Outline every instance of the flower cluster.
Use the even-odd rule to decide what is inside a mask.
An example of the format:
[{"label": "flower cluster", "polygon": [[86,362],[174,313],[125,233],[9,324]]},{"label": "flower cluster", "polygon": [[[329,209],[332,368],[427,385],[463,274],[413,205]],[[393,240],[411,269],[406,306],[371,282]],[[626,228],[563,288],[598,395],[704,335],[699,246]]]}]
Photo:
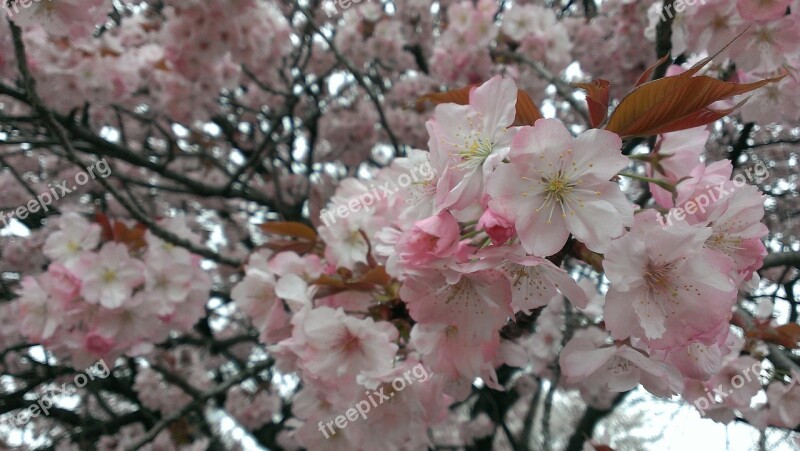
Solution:
[{"label": "flower cluster", "polygon": [[[696,158],[705,142],[693,131],[662,136],[663,149],[683,148],[688,155],[675,151],[658,164],[643,164],[657,182],[677,184],[677,198],[656,194],[661,208],[669,209],[692,197],[691,193],[722,177],[733,194],[710,203],[703,212],[665,229],[655,208],[638,212],[622,191],[617,174],[634,163],[622,154],[620,137],[609,131],[592,129],[576,135],[556,119],[540,119],[531,126],[514,126],[517,86],[511,79],[496,77],[470,91],[468,105],[440,104],[427,124],[430,152],[414,151],[374,175],[375,187],[418,162],[429,162],[435,176],[319,229],[325,250],[300,255],[292,251],[261,251],[252,255],[243,280],[232,293],[240,308],[254,318],[264,340],[285,371],[295,371],[303,377],[302,402],[293,413],[304,422],[292,436],[301,446],[318,447],[327,442],[316,430],[356,400],[375,377],[385,381],[392,372],[421,361],[433,376],[428,384],[439,384],[444,394],[413,399],[421,430],[432,425],[443,405],[468,397],[473,380],[480,377],[490,388],[501,389],[495,370],[499,365],[531,366],[543,375],[549,373],[545,360],[557,357],[565,300],[590,322],[561,349],[560,362],[569,386],[588,394],[629,390],[640,384],[657,396],[682,395],[691,382],[704,383],[739,355],[729,328],[737,288],[749,283],[764,257],[761,195],[753,186],[732,187],[730,166],[713,163],[707,168]],[[599,258],[611,285],[604,299],[581,287],[561,265],[568,254],[572,264]],[[353,447],[367,447],[377,431],[393,430],[379,417],[338,431]],[[515,340],[505,331],[515,319],[546,308],[540,330],[529,338]],[[332,203],[344,205],[371,189],[365,182],[347,178],[339,187]],[[527,355],[523,345],[541,339],[542,355]],[[417,395],[413,391],[401,394],[405,403]],[[411,437],[397,434],[398,445]]]},{"label": "flower cluster", "polygon": [[[203,315],[211,284],[209,276],[200,266],[200,259],[186,250],[169,244],[147,231],[141,238],[127,242],[108,240],[99,224],[89,222],[76,213],[67,213],[59,219],[58,230],[51,234],[44,244],[44,254],[52,260],[45,272],[37,276],[26,276],[21,282],[18,304],[20,331],[29,339],[43,344],[60,357],[69,357],[71,366],[82,367],[99,359],[111,361],[119,355],[146,352],[151,345],[166,338],[170,330],[188,330]],[[162,220],[163,227],[187,239],[196,239],[180,218]]]},{"label": "flower cluster", "polygon": [[[496,430],[485,409],[492,390],[515,389],[521,405],[543,378],[560,388],[579,391],[587,404],[606,409],[619,393],[641,386],[658,397],[679,395],[716,421],[746,420],[757,427],[800,425],[800,373],[769,366],[741,388],[731,384],[733,377],[766,357],[765,342],[791,349],[794,329],[782,336],[766,302],[755,325],[742,331],[740,294],[758,287],[768,220],[772,250],[796,248],[796,196],[792,196],[797,159],[788,155],[800,114],[800,81],[784,71],[800,64],[797,2],[786,0],[716,0],[676,2],[668,12],[658,0],[603,0],[555,5],[531,0],[353,1],[345,13],[330,15],[317,2],[256,0],[49,0],[5,5],[11,21],[0,21],[0,68],[4,147],[0,184],[5,208],[20,205],[54,181],[73,177],[76,166],[36,117],[46,107],[63,126],[78,157],[104,155],[115,165],[112,179],[155,217],[183,215],[214,233],[214,266],[130,223],[132,208],[104,187],[88,185],[48,213],[14,222],[0,234],[0,298],[17,298],[0,304],[0,348],[9,348],[1,364],[10,373],[33,374],[24,339],[76,367],[122,355],[135,356],[134,400],[125,392],[110,405],[118,413],[140,407],[169,418],[195,399],[170,373],[204,393],[236,373],[248,378],[209,398],[245,427],[285,449],[414,449],[440,445],[437,431],[452,438],[451,447],[467,447]],[[653,62],[653,40],[662,51],[665,13],[671,15],[671,55],[684,66],[724,49],[702,72],[725,80],[704,91],[687,82],[681,100],[771,78],[775,83],[683,114],[675,101],[670,123],[615,128],[603,119],[610,101],[597,101],[589,87],[589,109],[566,82],[599,78],[596,88],[609,81],[612,101],[631,89]],[[737,166],[758,151],[773,173],[765,195],[736,179]],[[99,440],[100,427],[72,447],[128,448],[146,433],[134,424]],[[188,445],[180,419],[155,437],[154,448],[206,449],[205,441]],[[343,428],[337,421],[375,392],[384,395],[366,417]],[[728,110],[740,116],[707,127],[663,133]],[[521,120],[519,87],[549,118]],[[93,223],[72,212],[100,207],[123,223]],[[106,419],[103,398],[87,396],[75,411]],[[165,219],[160,228],[198,244],[183,220]],[[400,391],[391,384],[416,367],[431,376]],[[781,286],[797,274],[774,266],[760,274]],[[27,64],[43,106],[36,105],[20,70]],[[306,219],[315,226],[271,222],[275,217]],[[268,369],[246,375],[254,361],[269,363]],[[15,44],[10,24],[22,27],[22,41]],[[647,153],[630,137],[650,137]],[[670,109],[662,102],[635,118]],[[320,225],[320,210],[341,212]],[[459,102],[429,106],[452,94]],[[21,49],[28,55],[21,65],[13,55]],[[687,70],[672,64],[668,76]],[[208,327],[191,327],[205,315]]]}]

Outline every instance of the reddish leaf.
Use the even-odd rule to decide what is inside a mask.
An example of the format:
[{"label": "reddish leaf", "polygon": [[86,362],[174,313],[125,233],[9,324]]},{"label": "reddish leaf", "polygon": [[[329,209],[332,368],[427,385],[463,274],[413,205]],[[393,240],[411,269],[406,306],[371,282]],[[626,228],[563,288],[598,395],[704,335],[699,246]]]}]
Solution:
[{"label": "reddish leaf", "polygon": [[[473,84],[464,87],[449,91],[427,94],[419,98],[416,103],[418,111],[420,111],[424,102],[428,101],[436,105],[444,103],[452,103],[461,105],[465,105],[469,104],[469,96],[472,89],[479,85]],[[537,120],[543,117],[537,107],[528,93],[522,90],[518,90],[518,95],[516,105],[516,115],[513,125],[517,126],[522,125],[531,125]]]},{"label": "reddish leaf", "polygon": [[636,82],[635,87],[637,87],[646,82],[649,81],[654,70],[670,58],[669,53],[661,58],[655,63],[648,68],[640,77]]},{"label": "reddish leaf", "polygon": [[140,249],[146,247],[145,234],[147,228],[142,224],[136,224],[132,227],[129,227],[121,221],[118,221],[113,224],[113,231],[114,241],[122,243],[127,245],[129,249],[134,250]]},{"label": "reddish leaf", "polygon": [[352,274],[339,274],[340,277],[336,277],[327,275],[322,275],[311,283],[317,286],[316,298],[318,298],[348,291],[364,291],[369,292],[381,287],[387,286],[392,280],[390,276],[386,273],[385,268],[380,265],[371,269],[356,280],[351,280]]},{"label": "reddish leaf", "polygon": [[774,328],[780,338],[779,339],[778,344],[780,344],[788,349],[795,349],[800,343],[800,324],[792,323]]},{"label": "reddish leaf", "polygon": [[315,242],[313,242],[302,240],[272,240],[263,246],[274,251],[275,253],[286,252],[293,252],[302,255],[307,253],[314,249]]},{"label": "reddish leaf", "polygon": [[100,49],[100,55],[103,57],[117,57],[121,56],[121,53],[111,48],[106,46],[102,46]]},{"label": "reddish leaf", "polygon": [[612,114],[606,128],[622,137],[647,136],[686,129],[708,124],[730,113],[735,109],[715,110],[708,107],[715,102],[752,91],[768,83],[780,80],[782,76],[745,84],[725,82],[705,76],[690,76],[695,71],[691,70],[681,74],[652,81],[640,86],[626,96]]},{"label": "reddish leaf", "polygon": [[762,323],[754,326],[745,333],[748,338],[754,338],[783,346],[788,349],[795,349],[800,343],[800,324],[792,323],[773,328],[767,323]]},{"label": "reddish leaf", "polygon": [[113,221],[105,213],[95,213],[95,222],[102,228],[102,236],[104,241],[113,241],[125,244],[131,250],[136,250],[146,247],[146,242],[144,238],[147,228],[142,224],[137,223],[132,227],[128,227],[123,221]]},{"label": "reddish leaf", "polygon": [[592,128],[597,128],[607,117],[610,98],[610,82],[602,79],[597,79],[589,83],[576,83],[573,85],[587,91],[587,97],[586,99],[589,111],[590,119],[590,124]]},{"label": "reddish leaf", "polygon": [[153,65],[154,69],[167,72],[171,70],[165,58],[162,58]]},{"label": "reddish leaf", "polygon": [[417,101],[417,107],[421,112],[421,107],[424,102],[428,101],[436,105],[444,103],[453,103],[461,105],[465,105],[469,104],[469,94],[473,87],[478,85],[469,85],[461,88],[449,91],[434,93],[430,93],[420,97]]},{"label": "reddish leaf", "polygon": [[108,216],[103,213],[95,213],[95,222],[101,226],[102,232],[103,240],[108,241],[113,240],[113,228]]},{"label": "reddish leaf", "polygon": [[326,286],[338,288],[345,288],[346,286],[344,281],[340,279],[326,275],[321,275],[320,277],[312,282],[312,284],[323,286]]},{"label": "reddish leaf", "polygon": [[391,278],[385,270],[384,266],[376,266],[369,271],[360,278],[356,283],[363,284],[383,286],[387,284],[391,281]]},{"label": "reddish leaf", "polygon": [[316,232],[310,227],[302,223],[296,222],[271,222],[260,225],[261,229],[266,232],[272,234],[285,236],[302,239],[314,242],[317,236]]},{"label": "reddish leaf", "polygon": [[513,125],[517,126],[532,125],[539,119],[543,117],[537,106],[535,104],[529,94],[523,90],[519,90],[516,105],[516,116]]}]

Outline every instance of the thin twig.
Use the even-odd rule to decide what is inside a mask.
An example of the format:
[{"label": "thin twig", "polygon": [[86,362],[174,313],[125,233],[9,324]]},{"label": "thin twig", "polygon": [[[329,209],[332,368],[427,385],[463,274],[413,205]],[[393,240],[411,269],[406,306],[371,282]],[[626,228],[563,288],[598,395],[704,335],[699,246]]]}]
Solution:
[{"label": "thin twig", "polygon": [[[76,152],[63,127],[54,117],[50,110],[43,103],[36,90],[36,83],[28,68],[24,43],[21,34],[21,29],[12,22],[9,22],[14,43],[15,53],[19,68],[30,103],[41,117],[45,126],[60,142],[67,153],[68,160],[83,169],[83,162],[77,157]],[[148,227],[154,235],[170,243],[188,250],[216,262],[238,267],[242,265],[241,261],[222,256],[206,248],[200,247],[186,239],[178,236],[160,227],[130,202],[110,183],[102,177],[96,179],[135,219]]]},{"label": "thin twig", "polygon": [[237,375],[231,379],[204,393],[199,397],[187,404],[181,409],[173,414],[163,419],[155,425],[144,435],[131,446],[127,449],[130,451],[136,451],[151,441],[164,429],[174,422],[180,419],[192,411],[201,407],[210,399],[228,391],[232,387],[251,377],[255,374],[266,369],[272,365],[272,361],[268,360],[257,365]]}]

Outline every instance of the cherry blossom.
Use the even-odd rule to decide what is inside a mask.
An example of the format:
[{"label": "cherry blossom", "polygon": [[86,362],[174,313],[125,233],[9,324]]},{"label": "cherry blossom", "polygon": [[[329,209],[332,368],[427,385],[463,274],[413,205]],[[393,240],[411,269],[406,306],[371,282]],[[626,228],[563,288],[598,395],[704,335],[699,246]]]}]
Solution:
[{"label": "cherry blossom", "polygon": [[774,1],[766,1],[738,0],[736,4],[738,12],[744,19],[758,21],[765,21],[779,19],[785,15],[787,7],[791,4],[791,1],[784,0]]},{"label": "cherry blossom", "polygon": [[508,128],[514,121],[517,88],[513,80],[494,77],[493,79],[470,92],[470,104],[464,106],[448,104],[437,106],[434,118],[427,123],[430,135],[431,162],[439,177],[436,195],[437,208],[445,208],[464,209],[482,195],[485,178],[507,154],[513,134]]},{"label": "cherry blossom", "polygon": [[651,340],[652,345],[659,347],[685,343],[696,335],[706,332],[729,318],[735,292],[731,280],[708,260],[701,250],[713,231],[708,228],[696,228],[680,223],[665,229],[657,224],[655,212],[649,211],[637,215],[635,223],[630,232],[612,243],[604,261],[603,266],[612,285],[606,296],[605,313],[606,325],[616,340],[634,337]]},{"label": "cherry blossom", "polygon": [[113,308],[120,307],[126,299],[131,298],[132,290],[144,282],[144,266],[140,261],[129,258],[127,246],[121,244],[106,243],[96,255],[92,253],[83,255],[79,264],[82,275],[81,293],[86,301],[92,303],[98,303],[107,308]]},{"label": "cherry blossom", "polygon": [[399,257],[403,263],[414,266],[420,266],[434,260],[448,257],[455,254],[460,240],[459,227],[454,217],[447,210],[424,220],[419,221],[400,238],[396,246]]},{"label": "cherry blossom", "polygon": [[59,230],[51,234],[46,240],[44,250],[45,255],[54,260],[67,265],[74,263],[77,257],[87,250],[94,250],[100,242],[101,228],[96,224],[91,224],[76,213],[67,213],[59,219]]},{"label": "cherry blossom", "polygon": [[471,272],[455,273],[449,277],[433,271],[425,277],[411,278],[406,280],[401,290],[400,297],[407,303],[411,316],[422,324],[431,323],[442,323],[449,324],[457,330],[462,338],[468,341],[487,342],[491,337],[493,331],[500,328],[512,314],[511,302],[511,287],[509,281],[502,272],[491,269],[479,269]]},{"label": "cherry blossom", "polygon": [[561,367],[571,382],[585,379],[589,383],[606,387],[612,391],[620,392],[630,390],[640,384],[656,396],[667,397],[682,391],[682,381],[677,370],[668,365],[650,360],[645,354],[627,345],[604,347],[598,347],[589,338],[575,337],[564,348],[560,357]]},{"label": "cherry blossom", "polygon": [[[5,398],[0,448],[193,450],[241,448],[246,440],[268,449],[373,450],[531,448],[560,443],[571,449],[656,448],[663,442],[637,443],[637,432],[587,427],[595,412],[608,412],[627,427],[632,405],[650,407],[654,397],[671,398],[665,409],[694,405],[703,420],[760,429],[770,445],[800,425],[796,360],[797,212],[798,2],[786,0],[710,0],[693,3],[616,0],[564,2],[465,0],[339,3],[261,0],[46,1],[8,3],[0,28],[0,357]],[[102,359],[109,372],[57,397],[51,412],[16,423],[20,413]],[[706,106],[705,97],[767,79],[760,88]],[[672,88],[688,70],[700,61],[689,90]],[[108,173],[98,174],[98,158],[107,163]]]},{"label": "cherry blossom", "polygon": [[304,310],[293,318],[293,336],[282,343],[295,351],[300,359],[299,366],[318,379],[330,375],[335,379],[354,377],[364,371],[378,371],[390,369],[397,345],[392,342],[397,339],[397,330],[384,323],[376,323],[370,319],[361,320],[344,314],[342,309],[335,310],[325,307],[314,309]]},{"label": "cherry blossom", "polygon": [[525,250],[539,256],[549,256],[560,250],[571,232],[593,250],[600,251],[607,247],[608,240],[622,234],[624,227],[631,224],[634,210],[617,185],[609,180],[627,165],[627,159],[619,153],[621,145],[619,137],[609,132],[589,130],[574,138],[558,120],[540,119],[531,127],[523,127],[514,138],[509,155],[510,163],[499,166],[489,179],[486,192],[491,196],[490,208],[513,216],[517,233]]}]

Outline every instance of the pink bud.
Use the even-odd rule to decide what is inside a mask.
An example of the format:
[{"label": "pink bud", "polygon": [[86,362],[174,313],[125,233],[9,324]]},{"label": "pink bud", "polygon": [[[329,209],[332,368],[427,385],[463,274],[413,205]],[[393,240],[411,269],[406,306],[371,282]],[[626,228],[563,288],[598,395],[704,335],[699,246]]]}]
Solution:
[{"label": "pink bud", "polygon": [[494,245],[501,245],[507,241],[516,234],[516,231],[513,223],[504,217],[496,213],[489,209],[487,209],[480,218],[477,225],[478,229],[484,230],[491,239]]}]

